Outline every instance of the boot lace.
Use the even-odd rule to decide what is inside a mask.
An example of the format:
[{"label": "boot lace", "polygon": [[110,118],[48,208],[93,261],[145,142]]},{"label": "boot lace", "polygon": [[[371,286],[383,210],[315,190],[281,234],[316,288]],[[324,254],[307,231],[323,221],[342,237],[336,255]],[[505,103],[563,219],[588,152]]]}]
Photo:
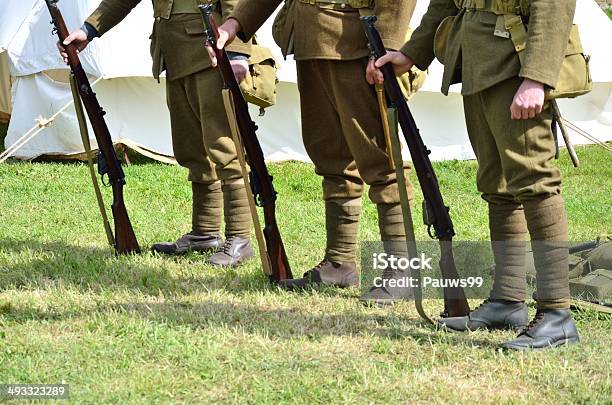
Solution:
[{"label": "boot lace", "polygon": [[235,237],[233,236],[229,236],[226,240],[221,250],[224,253],[231,256],[230,252],[231,252],[232,243]]},{"label": "boot lace", "polygon": [[329,262],[327,259],[324,259],[312,268],[304,273],[303,277],[309,277],[310,274],[319,270]]},{"label": "boot lace", "polygon": [[322,267],[328,263],[328,260],[326,259],[324,259],[314,267],[313,268],[312,270],[318,270]]},{"label": "boot lace", "polygon": [[527,326],[522,332],[523,334],[527,332],[539,324],[539,323],[544,317],[544,312],[538,311],[537,311],[535,316],[534,318]]},{"label": "boot lace", "polygon": [[389,266],[383,270],[382,278],[385,280],[387,280],[393,278],[396,272],[396,269],[394,269],[390,266]]},{"label": "boot lace", "polygon": [[473,310],[472,311],[472,312],[476,311],[481,307],[489,303],[490,301],[490,299],[488,298],[486,299]]}]

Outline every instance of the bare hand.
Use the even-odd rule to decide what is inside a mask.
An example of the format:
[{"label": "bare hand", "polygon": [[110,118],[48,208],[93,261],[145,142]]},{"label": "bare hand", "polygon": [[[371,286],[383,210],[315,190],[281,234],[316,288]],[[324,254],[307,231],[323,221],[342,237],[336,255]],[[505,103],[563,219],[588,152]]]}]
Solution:
[{"label": "bare hand", "polygon": [[82,29],[78,29],[69,34],[69,36],[61,43],[57,43],[58,49],[65,63],[68,63],[68,56],[66,52],[65,46],[72,44],[77,48],[77,52],[79,52],[86,48],[89,43],[87,35]]},{"label": "bare hand", "polygon": [[[231,43],[236,39],[237,33],[241,31],[242,28],[239,23],[236,19],[230,18],[224,23],[218,27],[219,35],[217,42],[217,49],[221,50],[225,48],[225,46]],[[207,44],[206,48],[209,54],[213,67],[217,66],[217,60],[216,55],[214,50],[211,46]]]},{"label": "bare hand", "polygon": [[243,59],[238,59],[240,60],[230,60],[230,63],[236,79],[239,83],[243,81],[246,77],[249,72],[249,68],[248,61]]},{"label": "bare hand", "polygon": [[370,59],[367,66],[366,71],[366,79],[369,84],[384,84],[384,78],[381,70],[375,67],[375,60]]},{"label": "bare hand", "polygon": [[400,76],[408,72],[414,65],[414,61],[409,57],[398,51],[388,51],[387,54],[380,58],[374,63],[370,61],[366,70],[366,80],[371,84],[382,84],[384,81],[384,77],[380,68],[388,63],[392,64],[396,75]]},{"label": "bare hand", "polygon": [[529,79],[524,79],[521,85],[515,95],[510,109],[512,119],[528,119],[533,118],[540,114],[544,105],[545,93],[543,84]]}]

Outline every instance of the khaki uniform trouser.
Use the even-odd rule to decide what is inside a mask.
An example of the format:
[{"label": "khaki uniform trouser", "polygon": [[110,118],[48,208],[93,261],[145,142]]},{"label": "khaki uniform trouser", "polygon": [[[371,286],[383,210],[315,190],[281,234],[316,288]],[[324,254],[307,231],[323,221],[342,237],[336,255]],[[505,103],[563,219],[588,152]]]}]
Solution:
[{"label": "khaki uniform trouser", "polygon": [[[301,102],[302,134],[305,147],[315,166],[316,173],[323,177],[323,195],[325,200],[362,198],[364,183],[370,185],[369,196],[374,203],[398,203],[399,199],[395,171],[390,167],[385,150],[384,135],[375,92],[365,79],[367,57],[353,61],[315,60],[297,61],[298,84]],[[409,184],[409,195],[413,194]],[[406,173],[410,167],[406,164]]]},{"label": "khaki uniform trouser", "polygon": [[555,155],[555,140],[551,129],[552,113],[550,106],[546,106],[543,112],[535,118],[527,120],[512,120],[510,110],[513,98],[523,79],[515,77],[475,94],[463,97],[466,122],[470,140],[478,161],[477,185],[485,200],[494,204],[503,204],[509,201],[523,202],[560,194],[561,175],[559,170],[550,164]]},{"label": "khaki uniform trouser", "polygon": [[213,69],[207,69],[179,79],[166,81],[167,91],[167,101],[171,117],[172,139],[175,157],[180,165],[189,169],[189,181],[203,183],[211,183],[218,180],[225,181],[241,178],[241,172],[222,99],[221,94],[223,83],[218,71]]},{"label": "khaki uniform trouser", "polygon": [[533,244],[537,272],[538,308],[569,308],[567,221],[560,192],[561,176],[559,170],[550,164],[555,155],[555,140],[551,129],[552,113],[550,106],[546,106],[543,112],[533,119],[525,120],[512,120],[510,110],[514,95],[522,82],[521,78],[515,77],[473,95],[464,96],[464,107],[469,136],[478,160],[477,185],[484,199],[489,202],[491,238],[505,241],[492,244],[506,243],[497,248],[498,252],[505,252],[506,259],[498,264],[499,254],[496,258],[496,278],[492,297],[498,299],[523,300],[526,294],[524,245],[517,243],[529,231]]}]

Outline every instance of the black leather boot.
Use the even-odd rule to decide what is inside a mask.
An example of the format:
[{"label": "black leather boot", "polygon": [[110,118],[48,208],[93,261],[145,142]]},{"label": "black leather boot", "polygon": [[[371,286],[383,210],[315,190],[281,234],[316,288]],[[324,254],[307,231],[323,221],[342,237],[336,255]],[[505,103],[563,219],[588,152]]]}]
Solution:
[{"label": "black leather boot", "polygon": [[313,268],[304,273],[303,278],[299,279],[293,279],[283,280],[279,283],[280,287],[289,290],[303,289],[309,287],[313,287],[317,285],[329,285],[341,288],[345,288],[359,285],[359,278],[355,263],[334,263],[328,260],[324,260]]},{"label": "black leather boot", "polygon": [[437,321],[440,327],[455,331],[472,331],[482,329],[494,330],[497,329],[513,329],[517,330],[526,326],[528,322],[528,316],[527,307],[524,302],[514,302],[508,301],[487,299],[467,316],[463,317],[458,317],[442,318]]},{"label": "black leather boot", "polygon": [[158,243],[151,246],[151,250],[156,253],[171,255],[181,255],[192,251],[203,252],[201,253],[215,251],[222,246],[223,242],[222,238],[218,235],[202,235],[192,231],[182,236],[175,242]]},{"label": "black leather boot", "polygon": [[223,267],[233,267],[252,257],[254,253],[248,238],[237,236],[229,236],[219,251],[212,255],[208,260],[210,264]]},{"label": "black leather boot", "polygon": [[525,350],[536,350],[576,343],[579,341],[579,335],[569,309],[555,309],[551,310],[538,310],[532,322],[520,333],[516,339],[503,343],[501,346],[506,349]]}]

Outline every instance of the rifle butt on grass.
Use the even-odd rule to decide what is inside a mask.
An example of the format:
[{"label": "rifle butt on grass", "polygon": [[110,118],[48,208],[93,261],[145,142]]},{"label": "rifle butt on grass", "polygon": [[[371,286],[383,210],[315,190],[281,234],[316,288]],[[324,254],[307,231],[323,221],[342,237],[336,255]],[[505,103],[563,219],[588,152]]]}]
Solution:
[{"label": "rifle butt on grass", "polygon": [[274,282],[293,278],[285,249],[276,218],[276,204],[277,194],[274,188],[273,182],[266,165],[262,149],[256,135],[257,127],[252,120],[248,109],[248,105],[243,96],[238,82],[235,77],[226,51],[217,49],[216,43],[219,35],[217,25],[213,16],[214,5],[200,5],[199,8],[202,14],[206,31],[206,41],[215,51],[218,64],[218,68],[223,80],[225,88],[230,92],[235,111],[236,121],[242,145],[246,153],[246,159],[251,169],[249,177],[252,193],[258,206],[263,208],[264,220],[264,227],[263,232],[272,273],[269,277]]},{"label": "rifle butt on grass", "polygon": [[[470,310],[463,288],[458,285],[459,277],[454,258],[452,247],[452,240],[455,235],[453,224],[449,214],[449,209],[445,204],[439,186],[437,178],[429,157],[430,152],[424,143],[397,79],[393,68],[389,63],[381,68],[385,81],[385,88],[389,106],[397,110],[399,123],[403,133],[412,158],[412,162],[415,170],[424,196],[423,207],[423,215],[425,224],[428,228],[429,235],[439,241],[441,253],[440,266],[443,278],[447,280],[455,280],[454,286],[444,288],[444,301],[445,305],[444,316],[452,317],[468,315]],[[387,52],[375,24],[377,20],[376,16],[365,16],[360,18],[364,29],[373,55],[377,59],[383,57]]]},{"label": "rifle butt on grass", "polygon": [[[123,190],[125,183],[125,175],[115,151],[110,133],[104,118],[105,113],[98,101],[96,95],[93,91],[85,71],[79,60],[77,48],[72,44],[65,47],[68,58],[68,63],[76,81],[78,92],[88,116],[96,138],[99,150],[98,159],[98,172],[103,177],[108,175],[108,185],[112,188],[113,197],[112,210],[115,228],[114,246],[118,254],[140,253],[140,248],[130,221],[124,199]],[[45,0],[52,19],[52,23],[61,43],[68,37],[69,33],[58,5],[59,0]]]}]

